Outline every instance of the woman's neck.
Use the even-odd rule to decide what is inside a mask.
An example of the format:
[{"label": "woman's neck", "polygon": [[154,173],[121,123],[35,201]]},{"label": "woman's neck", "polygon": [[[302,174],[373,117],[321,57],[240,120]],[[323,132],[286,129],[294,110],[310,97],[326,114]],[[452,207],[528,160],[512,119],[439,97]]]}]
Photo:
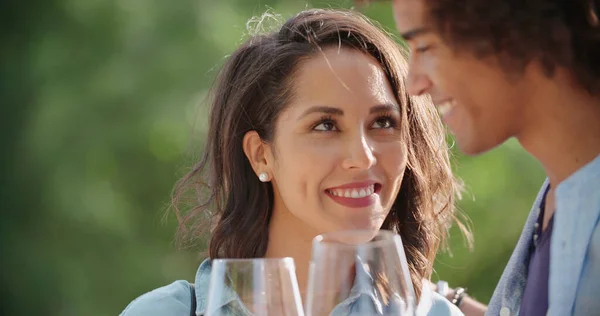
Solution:
[{"label": "woman's neck", "polygon": [[319,233],[310,229],[299,220],[286,210],[275,209],[271,218],[269,226],[269,241],[266,253],[266,258],[273,258],[290,257],[294,259],[300,293],[303,298],[306,291],[308,278],[309,265],[311,257],[312,240]]}]

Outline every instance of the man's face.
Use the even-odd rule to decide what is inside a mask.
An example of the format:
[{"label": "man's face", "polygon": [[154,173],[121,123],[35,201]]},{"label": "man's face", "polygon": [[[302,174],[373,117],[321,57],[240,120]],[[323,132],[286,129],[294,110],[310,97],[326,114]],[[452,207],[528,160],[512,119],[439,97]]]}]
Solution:
[{"label": "man's face", "polygon": [[481,59],[477,58],[467,50],[461,51],[460,47],[451,47],[434,28],[428,13],[425,0],[393,0],[394,14],[398,30],[408,43],[411,51],[409,72],[407,82],[408,92],[413,95],[429,94],[438,109],[445,123],[455,135],[458,145],[464,153],[471,155],[482,153],[499,145],[510,137],[518,135],[527,120],[527,108],[530,85],[521,77],[512,79],[499,65],[495,55]]}]

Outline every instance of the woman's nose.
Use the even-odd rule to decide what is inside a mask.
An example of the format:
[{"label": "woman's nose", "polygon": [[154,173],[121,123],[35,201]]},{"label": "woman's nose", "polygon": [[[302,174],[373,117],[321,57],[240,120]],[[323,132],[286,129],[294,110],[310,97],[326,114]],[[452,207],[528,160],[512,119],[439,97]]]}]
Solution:
[{"label": "woman's nose", "polygon": [[374,153],[374,149],[372,141],[370,141],[366,135],[361,135],[346,143],[346,150],[347,154],[343,162],[343,167],[346,169],[368,169],[376,163],[376,159]]}]

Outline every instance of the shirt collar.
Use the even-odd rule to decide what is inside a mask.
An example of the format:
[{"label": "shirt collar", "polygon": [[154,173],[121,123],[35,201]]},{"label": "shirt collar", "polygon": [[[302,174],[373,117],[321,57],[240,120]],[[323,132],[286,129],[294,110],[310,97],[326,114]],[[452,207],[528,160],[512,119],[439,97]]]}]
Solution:
[{"label": "shirt collar", "polygon": [[[196,315],[203,315],[207,313],[208,301],[208,292],[210,287],[210,283],[212,267],[212,263],[210,259],[206,259],[201,264],[197,272],[195,282],[196,300],[197,304],[196,311]],[[232,311],[232,314],[239,315],[252,315],[245,306],[236,292],[232,290],[224,284],[217,284],[213,286],[220,286],[223,288],[220,300],[215,306],[217,310],[226,307]]]},{"label": "shirt collar", "polygon": [[596,193],[598,183],[597,182],[600,177],[600,154],[598,156],[558,184],[556,191],[556,195],[559,196],[568,195],[574,193],[578,193],[582,190],[586,192],[588,191]]},{"label": "shirt collar", "polygon": [[[365,305],[376,314],[381,314],[391,308],[394,310],[399,310],[403,309],[404,303],[400,297],[391,297],[390,306],[382,306],[379,298],[379,294],[372,285],[374,280],[367,268],[368,266],[357,256],[355,265],[356,273],[356,278],[348,298],[334,308],[331,315],[345,315],[349,314],[356,308],[355,303],[363,299],[372,304]],[[208,293],[211,271],[212,267],[210,259],[207,259],[202,262],[197,271],[195,280],[196,302],[197,300],[196,315],[202,315],[206,313]],[[218,304],[219,308],[232,304],[239,304],[240,300],[237,294],[227,287],[225,287],[223,296]],[[421,301],[430,301],[421,299]]]},{"label": "shirt collar", "polygon": [[381,304],[381,295],[373,285],[376,282],[368,269],[368,265],[361,258],[357,256],[355,262],[355,273],[356,271],[355,281],[350,291],[349,297],[336,306],[330,315],[349,315],[354,313],[379,315],[388,314],[400,314],[400,311],[403,310],[405,305],[401,297],[394,296],[389,299],[389,304],[385,306]]},{"label": "shirt collar", "polygon": [[210,278],[211,264],[209,259],[205,259],[200,265],[197,271],[195,281],[195,291],[197,304],[196,305],[196,314],[199,315],[205,313],[206,306],[206,302],[208,291],[208,287],[210,282]]},{"label": "shirt collar", "polygon": [[[370,297],[377,311],[382,309],[377,298],[377,294],[373,291],[371,286],[373,279],[369,272],[365,269],[366,265],[357,257],[356,270],[356,279],[349,296],[346,300],[337,306],[335,310],[350,308],[352,304],[362,296]],[[206,313],[209,286],[212,267],[210,259],[207,259],[202,262],[197,271],[195,281],[196,300],[197,302],[196,314],[199,315]],[[220,308],[234,302],[239,302],[239,298],[237,294],[226,286],[223,297],[217,306]],[[338,315],[338,313],[331,313],[334,315]]]},{"label": "shirt collar", "polygon": [[[207,259],[202,262],[197,271],[195,280],[196,302],[197,300],[196,315],[204,315],[207,311],[207,303],[210,281],[212,266],[210,259]],[[234,302],[239,302],[240,300],[237,294],[223,284],[220,285],[224,287],[223,292],[224,294],[217,305],[220,308]]]},{"label": "shirt collar", "polygon": [[549,300],[549,310],[551,315],[560,315],[571,314],[576,297],[577,289],[581,276],[582,270],[586,262],[586,255],[591,238],[596,227],[600,216],[600,192],[598,188],[600,181],[600,155],[557,185],[555,198],[556,210],[554,216],[550,255]]},{"label": "shirt collar", "polygon": [[335,307],[331,314],[334,315],[350,314],[348,312],[352,309],[355,302],[362,298],[361,297],[370,299],[369,301],[373,303],[372,308],[376,314],[381,314],[382,307],[377,298],[377,294],[371,285],[373,282],[373,278],[367,269],[367,265],[357,256],[355,266],[355,281],[350,291],[349,297]]}]

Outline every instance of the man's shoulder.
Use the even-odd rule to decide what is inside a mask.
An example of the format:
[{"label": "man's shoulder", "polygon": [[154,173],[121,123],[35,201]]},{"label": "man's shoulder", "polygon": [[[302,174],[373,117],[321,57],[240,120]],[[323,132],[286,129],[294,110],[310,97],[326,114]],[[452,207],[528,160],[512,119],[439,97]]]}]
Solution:
[{"label": "man's shoulder", "polygon": [[498,283],[488,306],[487,315],[499,315],[502,309],[514,310],[520,306],[523,291],[526,285],[528,264],[530,256],[530,248],[532,243],[535,224],[539,215],[541,204],[548,189],[550,184],[547,177],[543,183],[533,203],[531,210],[522,230],[521,234]]},{"label": "man's shoulder", "polygon": [[192,308],[192,299],[191,284],[183,280],[178,280],[168,285],[155,289],[140,296],[131,302],[123,311],[120,315],[123,316],[164,316],[169,315],[180,316],[189,316]]}]

